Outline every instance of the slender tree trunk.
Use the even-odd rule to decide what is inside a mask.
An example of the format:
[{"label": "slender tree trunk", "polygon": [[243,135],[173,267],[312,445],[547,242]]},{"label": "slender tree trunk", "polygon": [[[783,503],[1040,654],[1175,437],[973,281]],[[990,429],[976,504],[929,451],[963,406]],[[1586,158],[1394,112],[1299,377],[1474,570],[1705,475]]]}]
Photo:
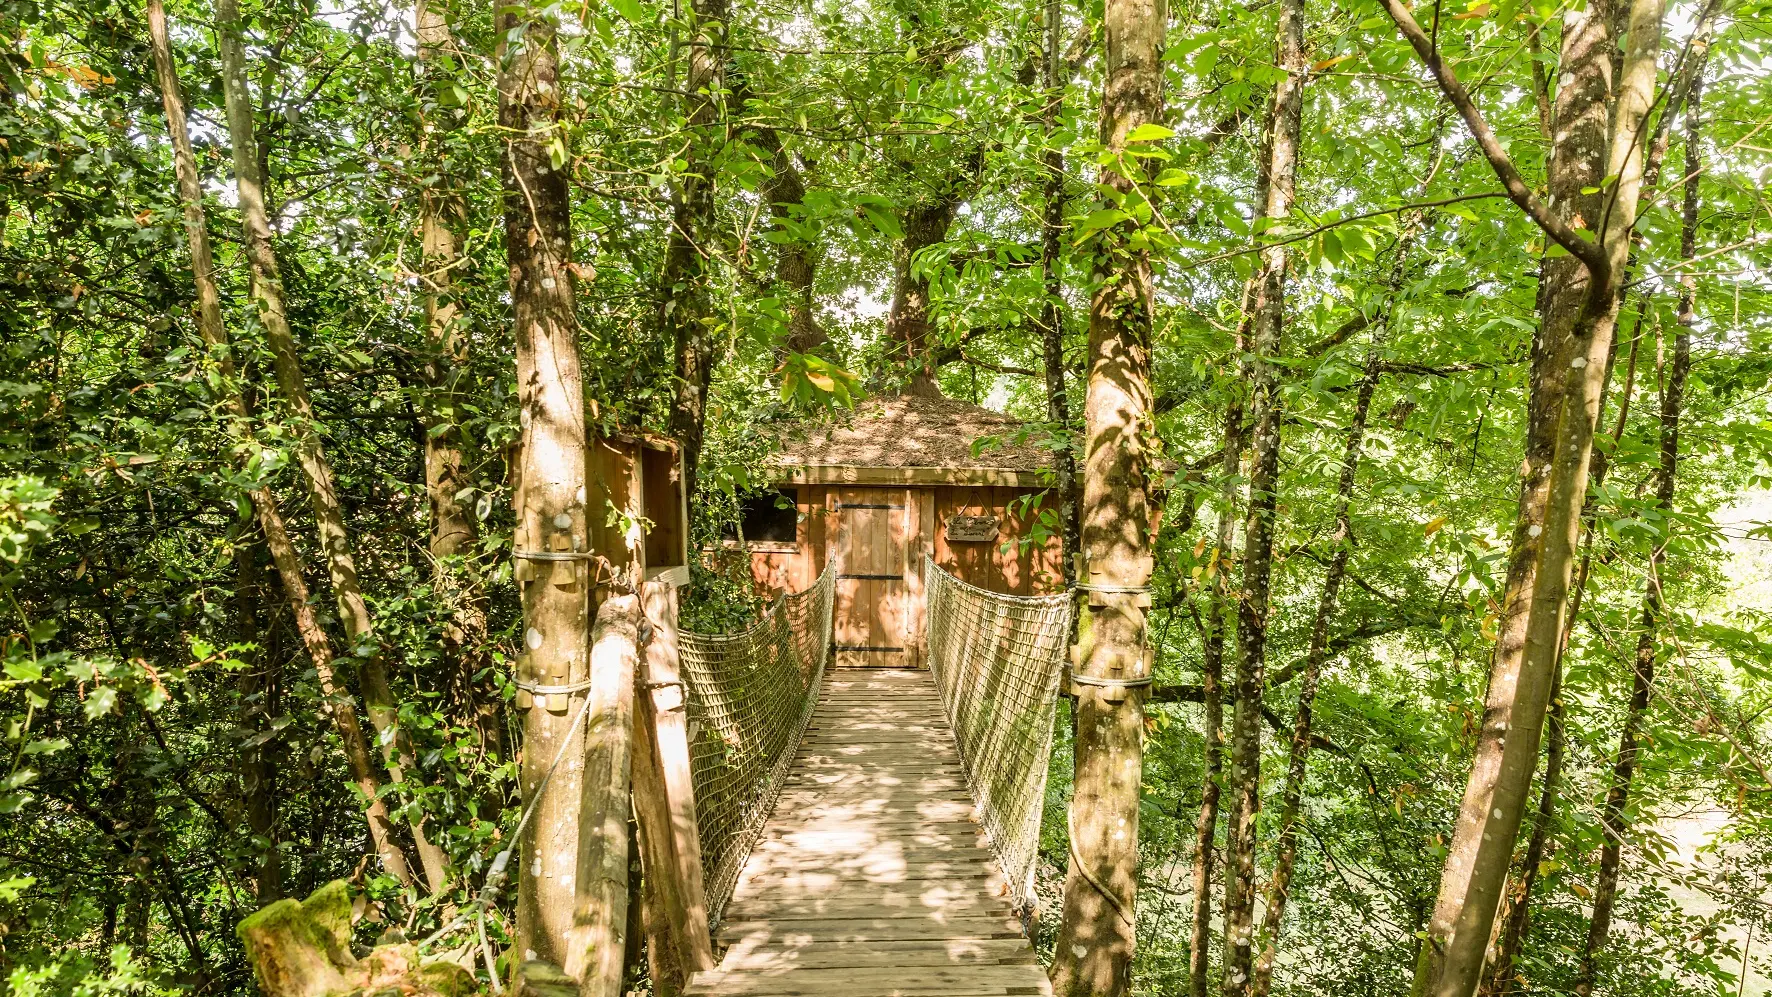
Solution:
[{"label": "slender tree trunk", "polygon": [[585,453],[587,441],[575,303],[568,169],[548,151],[563,149],[567,134],[560,120],[556,26],[546,9],[514,5],[501,8],[497,24],[510,49],[501,53],[500,122],[507,139],[503,161],[505,237],[509,265],[521,430],[515,497],[514,555],[524,620],[524,653],[519,660],[519,707],[525,710],[520,791],[535,812],[521,846],[516,948],[523,958],[566,964],[575,905],[581,765],[564,764],[547,779],[555,755],[582,756],[583,725],[572,726],[589,679],[589,591],[594,576],[588,560]]},{"label": "slender tree trunk", "polygon": [[[1262,250],[1253,292],[1249,369],[1253,441],[1241,595],[1238,601],[1237,696],[1231,742],[1230,814],[1221,992],[1229,997],[1248,994],[1252,970],[1255,887],[1256,816],[1260,805],[1260,744],[1267,626],[1280,453],[1280,400],[1277,368],[1284,322],[1287,251],[1276,245]],[[1287,74],[1274,89],[1259,167],[1255,215],[1257,232],[1288,217],[1294,200],[1307,65],[1303,45],[1304,0],[1283,0],[1276,37],[1276,65]]]},{"label": "slender tree trunk", "polygon": [[[1189,971],[1190,997],[1208,997],[1212,901],[1211,888],[1223,776],[1223,661],[1229,628],[1227,611],[1231,603],[1231,555],[1237,517],[1238,478],[1241,470],[1244,411],[1241,396],[1234,393],[1226,406],[1216,541],[1207,571],[1213,582],[1213,592],[1208,611],[1208,625],[1202,636],[1202,684],[1204,767],[1201,804],[1196,826],[1196,863],[1193,876],[1193,903]],[[1242,353],[1243,338],[1239,333],[1236,352]]]},{"label": "slender tree trunk", "polygon": [[[332,647],[311,607],[299,554],[291,541],[275,499],[267,487],[249,493],[272,560],[278,572],[300,636],[314,666],[325,697],[322,709],[330,715],[340,736],[352,780],[365,801],[365,815],[373,844],[387,872],[407,886],[414,882],[403,853],[393,839],[391,822],[351,697],[339,687],[334,675]],[[248,413],[238,386],[214,277],[215,267],[207,231],[200,179],[190,141],[161,0],[149,0],[147,10],[151,42],[173,149],[197,293],[199,331],[217,367],[224,411],[235,422],[234,431],[244,433]]]},{"label": "slender tree trunk", "polygon": [[471,558],[478,533],[476,517],[460,496],[470,483],[466,471],[460,405],[461,383],[469,367],[467,319],[456,278],[466,259],[462,250],[466,214],[452,140],[459,118],[441,99],[458,56],[445,0],[418,0],[415,16],[421,82],[424,94],[420,120],[422,149],[437,178],[421,191],[422,284],[426,343],[425,394],[423,413],[426,490],[431,513],[429,547],[436,590],[451,602],[451,620],[443,635],[454,671],[456,694],[487,751],[504,756],[502,705],[479,678],[491,665],[487,650],[487,599],[474,569],[453,560],[465,554]]},{"label": "slender tree trunk", "polygon": [[[269,346],[279,387],[292,411],[296,455],[309,485],[309,495],[339,614],[360,661],[360,680],[365,703],[392,782],[401,784],[415,764],[410,745],[398,724],[396,707],[383,663],[372,634],[372,620],[361,590],[344,515],[286,313],[283,288],[264,198],[264,182],[251,98],[246,85],[247,64],[237,0],[216,0],[215,8],[228,127],[233,154],[246,253],[251,269],[252,297]],[[447,856],[427,839],[422,817],[413,820],[411,830],[430,892],[441,890],[447,875]]]},{"label": "slender tree trunk", "polygon": [[[1598,960],[1607,942],[1617,892],[1625,833],[1629,820],[1629,798],[1641,746],[1640,729],[1650,703],[1661,621],[1665,609],[1658,570],[1665,556],[1668,537],[1664,535],[1651,551],[1643,599],[1642,627],[1635,653],[1631,691],[1600,825],[1605,836],[1595,890],[1593,914],[1583,949],[1575,990],[1582,997],[1592,993],[1598,970]],[[1656,479],[1655,504],[1665,523],[1671,522],[1679,453],[1680,419],[1684,389],[1691,363],[1690,337],[1695,315],[1695,277],[1688,272],[1682,276],[1674,349],[1661,397],[1660,426],[1660,462]],[[1699,202],[1697,178],[1702,168],[1700,137],[1700,103],[1702,80],[1696,81],[1686,106],[1686,175],[1691,178],[1684,187],[1681,245],[1682,260],[1695,257]]]},{"label": "slender tree trunk", "polygon": [[684,483],[693,506],[697,487],[699,458],[705,433],[708,394],[717,357],[717,343],[708,323],[713,311],[705,275],[717,228],[710,160],[721,140],[728,18],[728,0],[690,0],[692,17],[687,94],[688,164],[676,199],[661,285],[661,327],[669,332],[674,343],[677,385],[670,430],[683,447]]},{"label": "slender tree trunk", "polygon": [[1280,808],[1280,826],[1275,852],[1275,865],[1267,891],[1260,934],[1261,944],[1250,991],[1256,997],[1268,997],[1279,939],[1297,857],[1298,824],[1312,738],[1313,709],[1322,669],[1329,657],[1329,632],[1354,542],[1351,517],[1355,483],[1372,399],[1383,371],[1384,346],[1412,240],[1421,219],[1415,217],[1399,242],[1383,313],[1374,324],[1367,359],[1347,434],[1337,492],[1336,523],[1329,542],[1336,550],[1326,571],[1310,634],[1289,753],[1287,776]]},{"label": "slender tree trunk", "polygon": [[236,594],[238,637],[242,643],[257,643],[262,650],[240,675],[242,747],[239,762],[241,796],[258,861],[253,875],[255,900],[261,908],[283,897],[281,858],[277,845],[278,794],[276,765],[267,755],[262,737],[269,737],[268,719],[277,715],[278,662],[268,636],[273,626],[264,609],[264,575],[256,543],[242,542],[236,546],[237,585]]},{"label": "slender tree trunk", "polygon": [[[1445,95],[1458,108],[1514,201],[1551,237],[1578,259],[1579,280],[1546,282],[1540,293],[1544,322],[1532,386],[1534,414],[1552,412],[1549,467],[1534,464],[1536,438],[1529,431],[1527,468],[1503,615],[1473,766],[1413,984],[1416,997],[1465,997],[1475,991],[1481,976],[1534,770],[1564,622],[1605,367],[1612,348],[1620,291],[1643,176],[1642,132],[1653,97],[1663,0],[1632,0],[1623,63],[1613,92],[1609,58],[1613,46],[1604,11],[1571,12],[1565,19],[1564,50],[1551,173],[1553,191],[1573,173],[1588,171],[1596,149],[1605,149],[1601,174],[1593,179],[1604,201],[1581,220],[1599,236],[1591,243],[1572,232],[1571,218],[1553,214],[1528,190],[1473,103],[1400,0],[1386,0],[1387,11],[1428,65]],[[1561,212],[1584,207],[1578,199],[1557,200]]]},{"label": "slender tree trunk", "polygon": [[[1063,238],[1067,201],[1064,183],[1064,154],[1057,144],[1056,134],[1063,109],[1067,82],[1059,42],[1062,29],[1064,0],[1047,0],[1044,64],[1045,88],[1041,127],[1048,147],[1044,157],[1042,256],[1046,298],[1042,315],[1042,351],[1047,400],[1047,417],[1055,432],[1068,437],[1070,421],[1064,353]],[[1074,582],[1074,555],[1080,548],[1080,523],[1075,491],[1075,456],[1068,446],[1057,452],[1055,485],[1062,524],[1062,568],[1067,582]]]},{"label": "slender tree trunk", "polygon": [[[1148,679],[1145,611],[1152,568],[1149,445],[1153,440],[1150,358],[1154,290],[1149,252],[1132,244],[1137,223],[1130,219],[1100,234],[1095,265],[1098,279],[1090,314],[1082,541],[1088,560],[1084,581],[1103,590],[1089,592],[1075,652],[1077,726],[1075,791],[1069,813],[1071,854],[1052,973],[1055,992],[1063,997],[1115,997],[1127,993],[1136,937],[1134,915],[1143,729],[1142,688],[1117,685]],[[1130,131],[1163,117],[1161,48],[1168,18],[1163,0],[1108,0],[1104,11],[1106,45],[1100,135],[1106,151],[1124,153]],[[1122,156],[1103,167],[1098,181],[1133,195],[1145,178],[1140,160]]]}]

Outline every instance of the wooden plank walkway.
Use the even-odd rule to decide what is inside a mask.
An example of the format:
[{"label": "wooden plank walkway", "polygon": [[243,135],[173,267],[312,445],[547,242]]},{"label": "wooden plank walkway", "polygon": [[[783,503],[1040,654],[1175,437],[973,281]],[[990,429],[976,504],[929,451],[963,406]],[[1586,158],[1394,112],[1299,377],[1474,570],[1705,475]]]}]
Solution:
[{"label": "wooden plank walkway", "polygon": [[976,995],[1051,995],[1051,988],[1012,910],[1008,888],[981,835],[951,733],[928,672],[898,670],[845,670],[828,677],[814,718],[775,810],[743,871],[715,941],[726,952],[719,968],[698,975],[686,993],[700,997],[972,997]]}]

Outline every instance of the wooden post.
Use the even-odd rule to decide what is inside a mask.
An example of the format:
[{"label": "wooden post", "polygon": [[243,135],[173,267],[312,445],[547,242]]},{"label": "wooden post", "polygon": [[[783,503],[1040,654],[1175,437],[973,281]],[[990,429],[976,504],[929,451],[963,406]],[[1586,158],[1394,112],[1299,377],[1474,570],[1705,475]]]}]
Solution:
[{"label": "wooden post", "polygon": [[661,995],[676,994],[694,973],[714,968],[703,877],[677,641],[677,590],[669,584],[653,581],[641,586],[641,601],[652,632],[645,649],[644,672],[648,694],[639,697],[633,792],[640,838],[652,980]]},{"label": "wooden post", "polygon": [[563,970],[579,982],[580,997],[620,997],[622,991],[628,898],[630,758],[640,605],[634,595],[613,595],[603,603],[597,614],[591,658],[590,702],[584,734],[574,912]]}]

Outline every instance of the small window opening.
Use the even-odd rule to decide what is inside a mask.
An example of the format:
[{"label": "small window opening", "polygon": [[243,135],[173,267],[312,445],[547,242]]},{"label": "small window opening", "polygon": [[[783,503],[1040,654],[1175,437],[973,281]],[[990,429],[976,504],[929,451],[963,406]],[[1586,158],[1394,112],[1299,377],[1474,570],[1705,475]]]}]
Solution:
[{"label": "small window opening", "polygon": [[792,544],[797,541],[797,489],[781,489],[756,493],[741,500],[740,525],[743,540],[748,543]]}]

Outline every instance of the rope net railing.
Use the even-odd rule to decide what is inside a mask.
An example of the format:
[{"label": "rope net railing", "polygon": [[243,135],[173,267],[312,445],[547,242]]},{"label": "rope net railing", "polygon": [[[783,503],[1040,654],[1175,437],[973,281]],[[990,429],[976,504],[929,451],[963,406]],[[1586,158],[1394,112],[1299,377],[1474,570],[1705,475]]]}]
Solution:
[{"label": "rope net railing", "polygon": [[756,623],[740,632],[723,636],[680,632],[679,650],[686,695],[692,778],[710,921],[717,922],[737,883],[741,868],[768,818],[815,708],[831,641],[835,567],[833,558],[815,583],[803,591],[779,597]]},{"label": "rope net railing", "polygon": [[958,746],[963,769],[989,841],[1023,913],[1034,908],[1034,879],[1056,704],[1064,668],[1073,609],[1070,594],[1026,597],[993,593],[960,580],[925,558],[928,611],[928,662]]}]

